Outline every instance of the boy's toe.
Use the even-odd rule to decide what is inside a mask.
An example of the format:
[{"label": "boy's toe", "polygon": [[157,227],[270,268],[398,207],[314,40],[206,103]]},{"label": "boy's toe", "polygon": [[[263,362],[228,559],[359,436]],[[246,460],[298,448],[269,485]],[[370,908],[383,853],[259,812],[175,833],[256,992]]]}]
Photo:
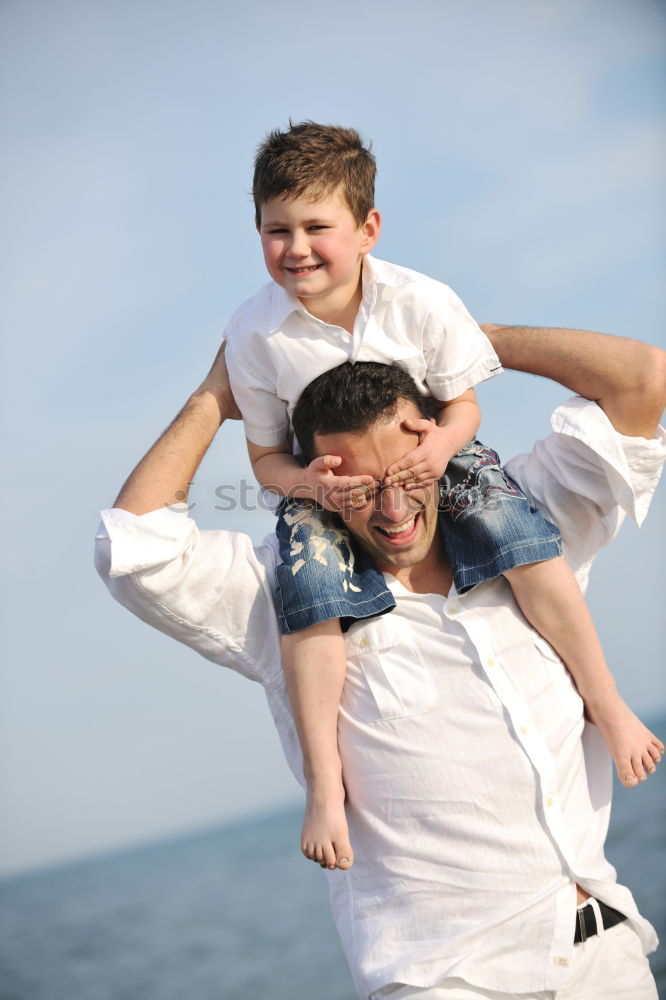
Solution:
[{"label": "boy's toe", "polygon": [[353,864],[354,857],[351,845],[347,843],[343,843],[340,847],[336,843],[337,867],[343,870],[349,869]]},{"label": "boy's toe", "polygon": [[322,846],[323,865],[331,870],[335,869],[337,861],[336,853],[331,843]]},{"label": "boy's toe", "polygon": [[639,782],[645,781],[647,777],[643,764],[642,756],[639,754],[632,755],[632,769]]},{"label": "boy's toe", "polygon": [[632,787],[637,783],[638,779],[636,773],[635,775],[631,758],[627,757],[618,759],[616,767],[618,777],[621,783],[626,787]]}]

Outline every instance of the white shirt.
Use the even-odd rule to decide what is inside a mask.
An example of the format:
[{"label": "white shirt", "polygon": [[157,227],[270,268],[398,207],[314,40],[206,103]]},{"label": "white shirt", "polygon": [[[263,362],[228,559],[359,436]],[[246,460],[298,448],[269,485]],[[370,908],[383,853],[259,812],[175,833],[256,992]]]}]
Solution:
[{"label": "white shirt", "polygon": [[274,282],[269,283],[236,311],[225,332],[227,347],[225,355],[235,399],[244,418],[246,437],[263,448],[280,444],[288,433],[293,411],[304,388],[317,376],[345,362],[374,361],[386,364],[396,363],[408,371],[422,391],[446,402],[503,370],[490,343],[454,292],[444,284],[411,270],[366,256],[363,262],[363,295],[352,336],[343,328],[326,323],[310,314],[299,301]]},{"label": "white shirt", "polygon": [[[582,704],[560,659],[526,623],[503,580],[487,583],[462,596],[414,595],[388,576],[398,606],[391,614],[355,624],[347,635],[347,675],[339,716],[339,739],[348,796],[348,817],[356,861],[350,871],[328,873],[334,917],[360,997],[395,982],[428,987],[451,975],[486,989],[515,993],[560,989],[568,980],[573,952],[575,883],[629,916],[647,952],[657,946],[654,930],[638,913],[629,890],[619,885],[603,851],[610,810],[611,765],[599,731],[582,720]],[[262,684],[291,769],[302,783],[302,758],[282,674],[272,589],[277,553],[273,537],[257,550],[243,533],[198,530],[191,518],[165,509],[138,517],[119,510],[104,511],[97,541],[97,567],[114,597],[141,618],[216,662]],[[592,556],[616,533],[626,512],[641,522],[666,454],[666,433],[651,441],[618,435],[597,405],[576,397],[554,413],[552,434],[506,468],[560,526],[567,558],[584,584]]]}]

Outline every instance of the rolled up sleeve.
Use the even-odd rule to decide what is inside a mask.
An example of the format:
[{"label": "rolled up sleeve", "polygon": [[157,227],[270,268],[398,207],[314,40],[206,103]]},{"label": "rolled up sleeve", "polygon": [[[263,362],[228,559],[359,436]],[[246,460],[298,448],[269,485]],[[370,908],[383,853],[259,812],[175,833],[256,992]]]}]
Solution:
[{"label": "rolled up sleeve", "polygon": [[604,412],[595,402],[574,396],[553,413],[551,420],[552,434],[537,443],[529,454],[523,454],[508,462],[505,468],[550,520],[557,524],[562,534],[563,552],[584,588],[586,583],[592,558],[614,537],[627,514],[640,526],[645,517],[666,457],[666,433],[661,428],[653,439],[626,437],[615,430]]},{"label": "rolled up sleeve", "polygon": [[139,516],[117,509],[103,511],[95,542],[95,565],[100,576],[114,598],[143,621],[183,643],[213,662],[230,668],[264,685],[272,683],[280,671],[279,637],[272,593],[275,553],[269,544],[255,550],[248,536],[238,532],[220,531],[200,531],[182,504],[173,510],[167,508]]}]

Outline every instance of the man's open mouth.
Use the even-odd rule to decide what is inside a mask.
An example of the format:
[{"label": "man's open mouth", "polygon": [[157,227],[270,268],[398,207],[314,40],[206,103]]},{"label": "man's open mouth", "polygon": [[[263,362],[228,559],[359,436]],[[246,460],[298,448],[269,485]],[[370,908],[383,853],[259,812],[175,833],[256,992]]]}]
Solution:
[{"label": "man's open mouth", "polygon": [[397,526],[375,526],[375,529],[393,544],[400,544],[406,542],[411,541],[417,530],[417,523],[420,516],[420,511],[408,520]]}]

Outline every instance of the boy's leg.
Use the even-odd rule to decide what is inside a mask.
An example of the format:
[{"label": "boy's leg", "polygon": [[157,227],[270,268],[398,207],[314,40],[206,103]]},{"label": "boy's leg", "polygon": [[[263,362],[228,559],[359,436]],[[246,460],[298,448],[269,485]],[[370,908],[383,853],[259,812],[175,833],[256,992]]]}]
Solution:
[{"label": "boy's leg", "polygon": [[306,806],[301,836],[301,850],[306,857],[330,869],[351,867],[353,856],[344,809],[345,794],[337,740],[338,709],[346,670],[344,642],[339,621],[334,619],[282,637],[282,656],[286,682],[304,761],[304,775],[307,786]]},{"label": "boy's leg", "polygon": [[350,868],[353,859],[344,807],[345,794],[337,740],[337,716],[347,663],[340,619],[346,624],[391,610],[396,602],[372,560],[357,548],[348,534],[311,503],[290,499],[281,505],[277,528],[282,563],[277,567],[278,615],[282,637],[282,658],[286,682],[303,754],[307,796],[301,843],[304,855],[327,868]]},{"label": "boy's leg", "polygon": [[600,728],[615,763],[619,779],[629,788],[646,779],[646,772],[653,773],[665,746],[641,722],[617,693],[614,679],[608,667],[588,608],[572,571],[561,556],[555,559],[516,567],[504,573],[526,618],[555,649],[568,668],[584,701],[589,718]]},{"label": "boy's leg", "polygon": [[638,719],[618,695],[590,615],[574,575],[562,557],[559,534],[501,468],[497,452],[474,440],[450,461],[441,484],[442,529],[454,574],[455,587],[461,592],[501,574],[506,577],[526,618],[554,647],[573,676],[591,719],[601,730],[612,755],[621,781],[630,788],[646,778],[646,771],[653,773],[665,747]]}]

